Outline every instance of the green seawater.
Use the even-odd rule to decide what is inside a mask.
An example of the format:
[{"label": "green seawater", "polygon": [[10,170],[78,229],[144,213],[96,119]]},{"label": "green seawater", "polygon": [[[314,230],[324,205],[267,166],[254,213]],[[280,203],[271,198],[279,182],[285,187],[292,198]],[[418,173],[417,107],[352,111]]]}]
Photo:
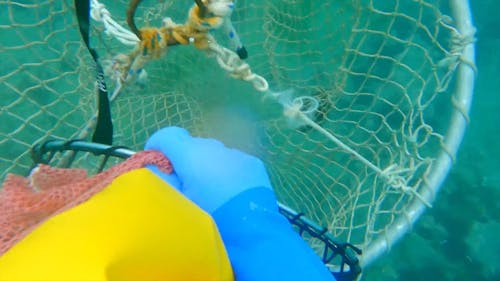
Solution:
[{"label": "green seawater", "polygon": [[432,209],[428,210],[416,224],[413,230],[403,238],[401,242],[395,245],[390,253],[377,260],[364,274],[364,280],[376,281],[383,280],[500,280],[500,205],[500,115],[499,80],[500,70],[500,33],[498,29],[500,25],[500,19],[491,12],[500,10],[500,0],[472,0],[470,2],[475,24],[477,28],[476,61],[478,72],[470,116],[471,120],[455,163],[437,198]]},{"label": "green seawater", "polygon": [[[500,99],[499,95],[500,83],[500,19],[493,11],[500,11],[500,0],[471,0],[474,21],[477,28],[476,61],[478,72],[470,116],[470,122],[455,162],[431,209],[427,210],[411,231],[386,254],[376,260],[374,264],[364,270],[363,280],[373,281],[392,280],[475,280],[500,280],[500,195]],[[5,139],[5,133],[14,133],[20,118],[36,114],[41,128],[25,131],[17,137],[25,139],[25,143],[0,141],[0,153],[4,159],[14,159],[32,144],[39,140],[40,134],[58,125],[58,117],[64,115],[68,108],[93,99],[83,99],[78,91],[69,93],[67,103],[50,106],[57,98],[55,93],[76,89],[80,81],[76,81],[77,75],[73,73],[62,78],[58,85],[49,85],[55,92],[40,94],[37,88],[29,91],[30,101],[15,106],[16,116],[0,112],[0,132]],[[36,86],[40,79],[50,79],[62,72],[74,70],[74,65],[80,63],[75,55],[59,60],[58,52],[51,52],[49,48],[41,49],[42,54],[22,49],[9,50],[10,55],[3,55],[0,64],[0,106],[5,107],[14,103],[18,99],[12,88],[19,84]],[[252,97],[250,104],[235,99],[231,96],[207,96],[206,102],[211,108],[205,111],[204,122],[212,125],[212,136],[225,139],[227,143],[258,154],[250,140],[262,132],[249,130],[263,113],[249,110],[252,106],[261,104],[261,99]],[[31,62],[30,57],[46,57],[49,68],[39,72],[36,66],[28,66],[23,72],[33,71],[34,75],[7,76],[15,63]],[[302,77],[314,77],[315,73],[308,68],[295,70],[292,66],[298,62],[285,56],[274,58],[275,62],[290,68],[288,79],[300,81]],[[220,92],[253,94],[253,90],[247,84],[236,90],[227,90],[242,84],[238,81],[211,81],[206,89],[216,89]],[[28,44],[30,40],[18,41],[16,30],[0,28],[0,43],[3,47]],[[61,128],[54,132],[61,136],[69,137],[89,115],[79,112],[64,117],[75,125],[66,131]],[[29,23],[37,19],[43,19],[47,15],[34,13],[16,17],[18,24]],[[9,14],[22,9],[17,5],[7,5],[8,9],[0,10],[1,23],[9,23]],[[262,55],[253,60],[256,70],[266,69],[269,57]],[[327,57],[311,53],[308,58],[313,61],[330,60],[340,51],[335,48]],[[60,32],[51,36],[65,37],[61,40],[79,41],[77,33]],[[205,64],[203,70],[225,75],[213,61]],[[46,39],[43,30],[23,35],[31,37],[34,41]],[[73,53],[79,45],[53,45],[53,50],[64,48]],[[257,17],[249,9],[246,14],[238,14],[234,16],[252,20]],[[55,21],[45,28],[52,30],[69,23]],[[289,49],[281,50],[277,47],[276,52],[285,52],[295,48],[300,51],[300,47],[288,41]],[[41,106],[61,114],[57,115],[36,111]],[[276,41],[302,38],[289,38],[276,31]],[[121,134],[131,133],[135,127],[125,124]],[[140,130],[133,138],[146,138],[149,132]],[[248,46],[254,53],[261,52],[262,45]],[[4,169],[12,163],[0,160],[0,169]],[[243,34],[251,36],[251,30],[242,30]],[[161,119],[151,114],[147,120]],[[279,16],[282,10],[269,10]],[[127,113],[132,115],[137,108],[131,108]],[[169,83],[175,83],[176,77],[170,77]],[[217,126],[223,122],[227,122],[225,126]],[[234,131],[240,132],[235,139]],[[174,66],[170,73],[177,72]],[[262,74],[272,76],[273,72]],[[197,93],[193,96],[207,94]],[[304,27],[295,26],[298,30]],[[199,61],[206,59],[200,56]],[[58,20],[63,17],[53,17]]]}]

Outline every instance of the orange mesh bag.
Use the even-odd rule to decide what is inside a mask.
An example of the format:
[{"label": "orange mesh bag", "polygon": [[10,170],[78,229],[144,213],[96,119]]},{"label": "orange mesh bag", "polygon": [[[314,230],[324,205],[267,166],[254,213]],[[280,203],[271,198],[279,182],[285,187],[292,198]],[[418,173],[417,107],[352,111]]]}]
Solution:
[{"label": "orange mesh bag", "polygon": [[0,256],[2,255],[39,225],[51,217],[86,201],[109,185],[115,178],[122,174],[145,166],[150,164],[158,166],[162,172],[171,173],[172,169],[170,161],[161,153],[157,151],[143,151],[136,154],[125,161],[88,179],[86,169],[70,169],[56,168],[41,164],[27,178],[11,174],[7,176],[0,193]]}]

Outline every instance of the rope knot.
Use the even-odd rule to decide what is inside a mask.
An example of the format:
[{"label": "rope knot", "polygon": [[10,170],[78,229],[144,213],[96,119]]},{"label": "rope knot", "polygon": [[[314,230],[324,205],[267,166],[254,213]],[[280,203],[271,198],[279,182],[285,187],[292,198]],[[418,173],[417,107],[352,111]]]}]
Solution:
[{"label": "rope knot", "polygon": [[187,25],[193,29],[194,31],[201,32],[207,32],[212,29],[215,29],[221,26],[223,22],[223,18],[219,16],[207,17],[201,17],[200,14],[200,9],[197,5],[193,5],[190,10],[189,13]]},{"label": "rope knot", "polygon": [[168,39],[168,34],[165,29],[151,28],[143,28],[140,30],[141,36],[141,41],[140,46],[143,56],[151,55],[151,57],[155,58],[159,58],[162,54],[163,50],[166,48]]},{"label": "rope knot", "polygon": [[105,5],[100,3],[96,1],[93,1],[92,4],[92,8],[90,12],[92,19],[96,20],[97,21],[102,21],[103,19],[106,15],[109,16],[109,12],[105,7]]}]

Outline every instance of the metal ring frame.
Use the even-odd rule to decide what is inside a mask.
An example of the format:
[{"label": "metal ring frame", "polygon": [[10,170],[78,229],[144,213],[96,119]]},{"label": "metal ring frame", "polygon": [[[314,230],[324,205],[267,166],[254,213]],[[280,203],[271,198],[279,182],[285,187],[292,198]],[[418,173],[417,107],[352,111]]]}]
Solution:
[{"label": "metal ring frame", "polygon": [[[324,262],[338,281],[346,281],[355,280],[360,276],[361,268],[358,257],[363,252],[359,249],[351,244],[340,241],[328,233],[328,229],[319,226],[299,213],[278,202],[280,213],[286,217],[302,237],[310,237],[321,242],[321,257]],[[72,159],[66,162],[65,167],[72,167],[75,158],[77,153],[90,153],[97,157],[102,157],[99,163],[96,173],[101,172],[110,158],[116,158],[125,159],[133,155],[136,152],[121,146],[112,146],[76,140],[65,141],[57,140],[49,140],[32,148],[31,152],[34,165],[41,163],[50,165],[58,153],[73,152]]]}]

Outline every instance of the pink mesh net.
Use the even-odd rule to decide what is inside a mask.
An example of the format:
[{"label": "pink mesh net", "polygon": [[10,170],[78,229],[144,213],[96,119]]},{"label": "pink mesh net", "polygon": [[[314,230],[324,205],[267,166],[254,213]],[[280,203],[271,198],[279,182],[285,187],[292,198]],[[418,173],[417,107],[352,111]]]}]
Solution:
[{"label": "pink mesh net", "polygon": [[56,168],[45,165],[41,165],[35,170],[27,178],[11,174],[7,176],[0,192],[0,256],[3,254],[40,224],[51,217],[75,206],[87,200],[107,186],[118,176],[129,171],[143,167],[150,164],[155,165],[163,172],[172,173],[172,167],[170,161],[159,151],[144,151],[137,153],[125,161],[88,179],[86,170],[80,169],[68,169]]}]

